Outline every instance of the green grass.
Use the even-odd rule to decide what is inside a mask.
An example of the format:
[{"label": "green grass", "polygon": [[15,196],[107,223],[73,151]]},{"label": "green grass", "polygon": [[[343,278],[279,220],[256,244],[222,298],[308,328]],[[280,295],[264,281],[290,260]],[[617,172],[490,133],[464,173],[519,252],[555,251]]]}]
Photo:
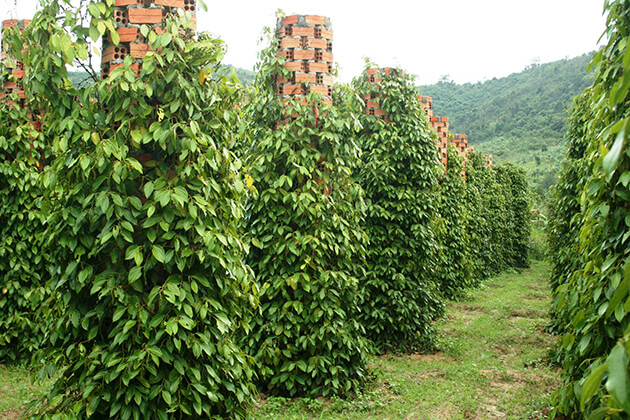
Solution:
[{"label": "green grass", "polygon": [[49,383],[33,383],[30,378],[30,373],[25,367],[7,367],[0,365],[0,419],[4,420],[21,418],[24,410],[29,402],[34,398],[43,396]]},{"label": "green grass", "polygon": [[262,419],[409,419],[544,419],[548,410],[550,393],[559,386],[559,373],[544,362],[547,351],[554,346],[555,339],[542,331],[548,322],[549,292],[547,285],[548,265],[538,263],[522,273],[509,273],[486,282],[464,301],[450,304],[445,319],[438,324],[442,351],[429,355],[387,355],[373,359],[371,366],[374,372],[374,381],[364,393],[351,400],[299,399],[267,398],[256,407],[255,417]]},{"label": "green grass", "polygon": [[[372,359],[373,380],[363,393],[352,399],[288,399],[263,396],[253,412],[256,419],[360,419],[540,419],[546,417],[550,393],[559,386],[559,373],[545,364],[545,356],[556,340],[542,331],[548,322],[549,292],[546,282],[548,275],[548,264],[536,263],[532,268],[520,273],[508,273],[486,282],[463,301],[449,304],[446,318],[438,323],[441,351],[430,355],[387,355]],[[46,385],[31,385],[27,369],[0,366],[0,419],[19,418],[30,399],[44,396]]]}]

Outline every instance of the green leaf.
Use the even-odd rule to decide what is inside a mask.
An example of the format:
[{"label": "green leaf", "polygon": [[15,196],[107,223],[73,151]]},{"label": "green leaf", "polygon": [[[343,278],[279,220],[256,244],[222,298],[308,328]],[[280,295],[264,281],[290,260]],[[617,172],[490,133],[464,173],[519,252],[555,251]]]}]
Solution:
[{"label": "green leaf", "polygon": [[585,403],[591,399],[595,394],[601,386],[601,381],[603,376],[607,369],[607,364],[603,363],[593,371],[591,373],[585,381],[582,387],[582,393],[580,401],[581,410],[584,411],[585,409]]},{"label": "green leaf", "polygon": [[157,245],[153,245],[152,250],[152,254],[155,259],[159,262],[164,263],[166,258],[166,254],[164,250],[161,246],[156,244]]},{"label": "green leaf", "polygon": [[150,198],[154,190],[154,186],[153,182],[147,182],[144,186],[144,192],[145,196],[147,199]]},{"label": "green leaf", "polygon": [[128,283],[131,284],[138,280],[142,275],[142,267],[136,266],[130,269],[128,276]]},{"label": "green leaf", "polygon": [[625,144],[625,136],[626,130],[628,126],[628,121],[630,121],[629,117],[621,130],[617,135],[614,143],[611,149],[605,156],[602,163],[602,167],[605,173],[609,175],[616,169],[617,165]]},{"label": "green leaf", "polygon": [[630,384],[629,367],[628,363],[629,359],[624,346],[618,343],[613,349],[607,359],[606,364],[608,368],[608,379],[606,383],[606,388],[612,397],[619,406],[624,409],[626,413],[630,413]]}]

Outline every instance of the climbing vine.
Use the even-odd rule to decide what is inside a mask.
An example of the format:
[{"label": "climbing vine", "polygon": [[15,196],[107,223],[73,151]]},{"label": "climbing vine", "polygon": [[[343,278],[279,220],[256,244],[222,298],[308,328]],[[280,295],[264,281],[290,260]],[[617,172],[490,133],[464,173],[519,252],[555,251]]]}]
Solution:
[{"label": "climbing vine", "polygon": [[371,83],[367,73],[353,81],[359,99],[368,97],[377,102],[389,120],[365,114],[362,101],[354,106],[360,112],[363,129],[357,137],[364,157],[354,176],[366,193],[368,207],[365,228],[370,240],[364,276],[360,280],[362,303],[361,319],[366,329],[368,337],[374,341],[379,351],[412,351],[432,349],[435,334],[431,323],[442,314],[444,306],[436,283],[435,266],[438,245],[431,225],[437,210],[437,185],[438,173],[436,137],[422,111],[410,78],[396,71],[389,74],[381,74],[382,80],[378,83]]},{"label": "climbing vine", "polygon": [[[629,221],[628,206],[630,199],[630,156],[627,145],[630,128],[630,55],[628,47],[630,20],[630,0],[606,1],[608,44],[596,53],[591,64],[595,77],[594,85],[581,97],[577,99],[571,122],[567,160],[555,197],[555,209],[568,213],[551,230],[555,266],[552,279],[555,320],[562,335],[559,357],[564,369],[564,386],[555,394],[556,414],[596,419],[611,418],[626,418],[630,410],[627,386],[630,381],[628,351],[630,272],[630,249],[627,245]],[[563,191],[568,191],[568,197],[560,196]],[[571,197],[580,201],[578,208]],[[573,163],[574,169],[565,167]]]},{"label": "climbing vine", "polygon": [[440,246],[439,255],[439,261],[436,267],[436,272],[441,293],[448,299],[456,299],[461,297],[466,290],[471,288],[476,283],[475,272],[476,267],[473,262],[473,257],[470,239],[471,232],[470,225],[471,214],[473,210],[466,199],[466,181],[464,171],[463,159],[452,146],[447,149],[448,165],[440,182],[439,193],[439,216],[436,220],[435,227]]},{"label": "climbing vine", "polygon": [[365,252],[366,236],[360,226],[365,210],[361,188],[351,180],[351,170],[358,155],[358,149],[352,138],[352,117],[323,102],[319,94],[309,94],[302,101],[298,98],[283,101],[276,96],[274,78],[278,76],[290,77],[282,57],[275,57],[277,46],[273,43],[262,52],[253,96],[248,99],[245,109],[250,125],[246,134],[248,140],[240,142],[248,148],[243,153],[257,193],[247,201],[247,230],[252,237],[252,248],[248,261],[256,274],[261,293],[261,311],[254,321],[254,331],[245,339],[246,346],[257,362],[261,390],[280,395],[293,396],[347,395],[357,390],[366,379],[367,345],[362,327],[358,320],[358,282],[355,274]]},{"label": "climbing vine", "polygon": [[203,34],[195,35],[180,30],[187,25],[185,15],[165,19],[162,34],[150,33],[148,26],[139,28],[153,48],[144,58],[139,78],[130,67],[131,57],[125,57],[125,65],[90,87],[76,89],[68,82],[65,67],[77,57],[86,57],[86,40],[73,34],[109,35],[113,28],[111,20],[112,1],[89,5],[89,29],[75,30],[76,16],[58,20],[61,5],[73,11],[71,2],[51,2],[36,15],[26,36],[33,42],[24,65],[34,73],[30,80],[34,90],[44,91],[46,136],[57,155],[44,179],[51,210],[46,234],[52,258],[50,289],[64,305],[47,336],[46,355],[51,365],[59,368],[52,391],[37,410],[40,415],[58,413],[79,417],[162,418],[200,416],[245,417],[253,394],[251,361],[236,344],[236,337],[250,329],[251,313],[257,302],[257,291],[251,270],[242,262],[249,249],[241,239],[242,200],[246,186],[240,172],[240,163],[227,148],[232,142],[231,124],[236,117],[234,106],[240,99],[239,90],[220,77],[213,77],[224,53],[222,42]]}]

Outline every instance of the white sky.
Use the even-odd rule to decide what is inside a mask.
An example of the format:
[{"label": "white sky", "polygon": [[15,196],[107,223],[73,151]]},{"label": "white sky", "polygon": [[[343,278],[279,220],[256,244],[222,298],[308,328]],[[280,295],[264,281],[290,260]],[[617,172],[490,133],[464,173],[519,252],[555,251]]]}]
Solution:
[{"label": "white sky", "polygon": [[[229,49],[223,62],[251,70],[255,66],[258,51],[263,47],[258,43],[264,26],[275,26],[275,11],[281,9],[287,14],[316,14],[331,17],[334,33],[334,57],[339,66],[339,80],[346,83],[363,70],[365,56],[381,66],[399,66],[418,77],[418,84],[435,83],[445,74],[458,83],[473,82],[504,76],[519,71],[537,59],[542,63],[579,55],[595,49],[599,38],[605,28],[602,0],[365,0],[361,1],[349,0],[205,0],[209,12],[198,11],[198,29],[211,32],[226,41]],[[36,0],[17,0],[18,6],[14,6],[15,0],[0,0],[0,20],[12,17],[28,18],[34,14]]]}]

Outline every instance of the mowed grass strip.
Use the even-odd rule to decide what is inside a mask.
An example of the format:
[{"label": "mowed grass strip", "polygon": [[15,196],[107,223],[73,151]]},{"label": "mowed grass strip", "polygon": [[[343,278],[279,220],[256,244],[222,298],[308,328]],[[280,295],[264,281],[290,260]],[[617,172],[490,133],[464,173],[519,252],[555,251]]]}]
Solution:
[{"label": "mowed grass strip", "polygon": [[[371,365],[374,375],[372,382],[363,393],[352,399],[288,399],[263,396],[261,401],[254,409],[254,417],[258,419],[430,419],[541,419],[546,417],[551,392],[559,386],[559,372],[545,363],[545,355],[555,344],[555,338],[545,333],[544,328],[548,322],[549,290],[546,282],[549,266],[544,263],[538,263],[521,273],[508,273],[485,282],[479,289],[472,291],[466,300],[449,304],[446,318],[438,323],[442,351],[428,355],[387,355],[373,359]],[[29,400],[44,396],[46,385],[31,384],[28,369],[0,366],[0,419],[20,419]]]},{"label": "mowed grass strip", "polygon": [[373,382],[364,393],[351,400],[331,399],[288,399],[273,397],[265,398],[256,408],[255,417],[265,419],[543,419],[548,414],[550,395],[560,384],[558,371],[545,363],[547,352],[555,346],[556,338],[545,333],[543,328],[549,323],[548,312],[550,297],[547,281],[549,266],[539,262],[521,273],[507,273],[485,282],[465,300],[449,304],[446,318],[438,323],[442,351],[429,355],[387,355],[373,359],[371,366],[374,372]]}]

